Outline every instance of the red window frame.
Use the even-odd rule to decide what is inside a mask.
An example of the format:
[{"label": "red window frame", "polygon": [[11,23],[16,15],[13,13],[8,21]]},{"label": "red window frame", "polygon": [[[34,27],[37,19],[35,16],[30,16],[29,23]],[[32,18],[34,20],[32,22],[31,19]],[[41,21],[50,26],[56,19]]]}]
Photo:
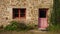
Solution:
[{"label": "red window frame", "polygon": [[[13,19],[18,18],[20,19],[20,18],[26,18],[26,8],[13,8]],[[15,13],[18,13],[18,16],[15,15]],[[21,12],[23,11],[23,14]],[[14,11],[17,11],[17,12]],[[14,13],[15,12],[15,13]]]}]

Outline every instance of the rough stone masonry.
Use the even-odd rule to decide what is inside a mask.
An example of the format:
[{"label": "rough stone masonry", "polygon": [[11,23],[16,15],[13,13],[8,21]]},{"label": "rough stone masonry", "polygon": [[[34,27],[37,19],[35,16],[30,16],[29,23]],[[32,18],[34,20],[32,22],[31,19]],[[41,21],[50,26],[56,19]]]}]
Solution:
[{"label": "rough stone masonry", "polygon": [[49,8],[48,11],[47,17],[49,18],[50,17],[53,6],[53,0],[0,0],[0,26],[3,25],[5,26],[9,24],[10,21],[15,20],[11,17],[13,17],[12,14],[12,9],[15,8],[26,8],[26,19],[23,21],[26,21],[26,23],[30,22],[28,23],[38,24],[38,9],[41,8]]}]

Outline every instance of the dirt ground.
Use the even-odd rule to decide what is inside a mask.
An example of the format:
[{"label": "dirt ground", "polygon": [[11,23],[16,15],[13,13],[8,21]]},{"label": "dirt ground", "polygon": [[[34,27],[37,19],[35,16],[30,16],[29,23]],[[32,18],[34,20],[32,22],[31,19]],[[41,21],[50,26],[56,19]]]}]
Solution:
[{"label": "dirt ground", "polygon": [[60,34],[60,33],[51,32],[43,31],[37,31],[33,30],[35,31],[24,31],[26,32],[20,31],[8,31],[0,32],[0,34]]}]

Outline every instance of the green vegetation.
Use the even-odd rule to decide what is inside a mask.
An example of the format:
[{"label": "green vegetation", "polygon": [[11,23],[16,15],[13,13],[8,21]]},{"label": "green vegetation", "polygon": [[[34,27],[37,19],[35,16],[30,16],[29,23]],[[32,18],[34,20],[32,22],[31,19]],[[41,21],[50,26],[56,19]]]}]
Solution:
[{"label": "green vegetation", "polygon": [[55,31],[57,32],[60,31],[60,0],[54,0],[53,9],[52,13],[51,14],[50,23],[51,21],[49,28],[48,26],[48,30],[56,32]]},{"label": "green vegetation", "polygon": [[[10,24],[5,27],[2,26],[1,28],[4,30],[7,31],[26,31],[34,29],[37,29],[37,25],[29,24],[31,25],[27,24],[24,24],[26,23],[20,22],[12,21]],[[3,27],[4,28],[2,28],[2,27]]]}]

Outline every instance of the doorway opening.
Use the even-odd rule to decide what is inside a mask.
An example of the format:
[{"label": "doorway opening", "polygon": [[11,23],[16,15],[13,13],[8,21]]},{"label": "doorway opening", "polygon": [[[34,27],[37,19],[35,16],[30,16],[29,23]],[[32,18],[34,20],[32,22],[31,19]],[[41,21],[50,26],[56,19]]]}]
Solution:
[{"label": "doorway opening", "polygon": [[38,27],[42,29],[43,29],[47,28],[48,22],[47,18],[47,14],[48,8],[40,8],[39,10],[39,14],[38,23]]}]

